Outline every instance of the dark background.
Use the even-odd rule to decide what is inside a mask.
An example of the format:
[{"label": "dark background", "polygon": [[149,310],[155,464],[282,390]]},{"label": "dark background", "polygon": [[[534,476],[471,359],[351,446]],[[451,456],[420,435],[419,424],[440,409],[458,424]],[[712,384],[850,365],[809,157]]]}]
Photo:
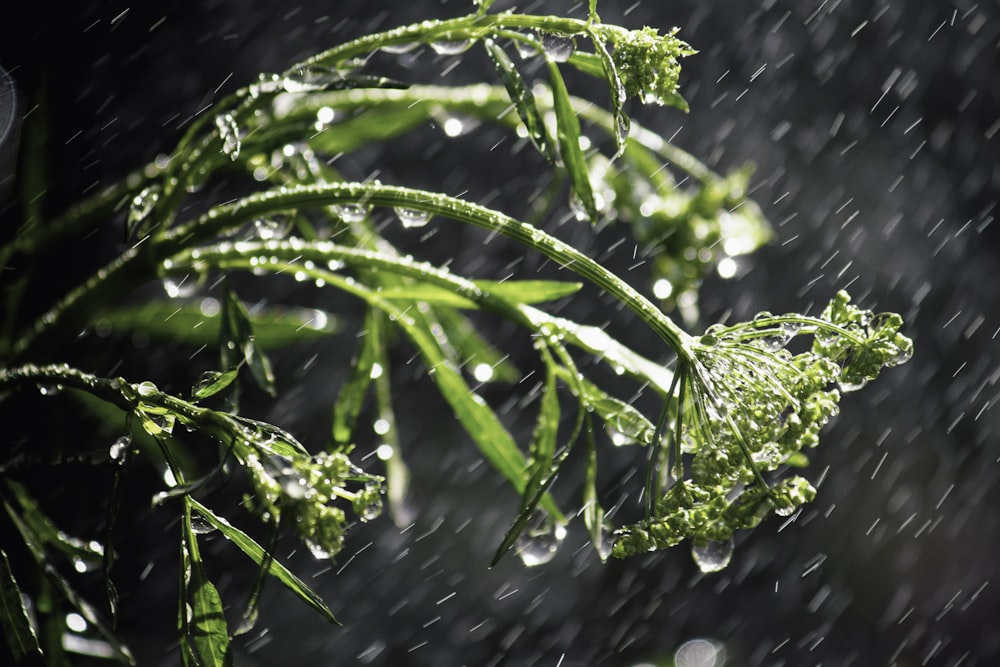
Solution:
[{"label": "dark background", "polygon": [[[922,3],[841,1],[646,2],[602,5],[602,18],[629,26],[677,27],[699,53],[683,61],[682,90],[692,109],[635,108],[635,117],[722,171],[755,162],[754,195],[776,227],[778,240],[743,264],[739,281],[707,280],[701,296],[704,322],[772,311],[813,311],[844,286],[865,306],[902,313],[917,348],[913,360],[845,399],[808,472],[820,485],[817,500],[791,524],[775,518],[738,540],[732,564],[720,574],[700,575],[685,548],[601,565],[577,520],[554,562],[529,569],[512,557],[490,571],[487,564],[517,500],[488,470],[403,348],[395,375],[404,455],[413,469],[414,526],[400,530],[386,517],[351,532],[344,554],[322,568],[301,551],[284,556],[328,600],[344,627],[330,628],[278,587],[266,588],[261,626],[239,640],[240,664],[513,665],[629,665],[669,657],[685,640],[701,637],[723,642],[731,664],[992,665],[1000,661],[1000,589],[996,556],[1000,531],[997,434],[1000,231],[993,221],[1000,184],[1000,9],[995,3],[951,2]],[[469,10],[464,2],[232,2],[32,3],[0,17],[0,65],[10,71],[27,101],[44,82],[50,117],[47,206],[52,213],[170,149],[191,117],[220,96],[321,49],[373,30]],[[174,664],[169,642],[175,611],[176,555],[170,521],[137,509],[118,546],[135,565],[122,565],[123,613],[119,626],[145,664]],[[461,149],[418,138],[372,156],[385,181],[480,194],[501,183],[515,194],[490,205],[517,213],[533,186],[523,163],[499,151],[481,159],[494,140],[488,134]],[[323,438],[325,413],[301,402],[315,391],[330,396],[349,345],[294,350],[275,361],[291,390],[266,416],[309,438]],[[154,378],[162,386],[189,381],[182,369],[127,342],[79,363],[88,370]],[[456,257],[456,268],[494,277],[513,255],[504,245],[483,254],[477,233],[450,228],[424,257]],[[121,229],[110,229],[62,259],[50,290],[116,250]],[[239,609],[250,578],[221,539],[208,548],[225,600]],[[624,315],[597,302],[569,313],[598,324],[610,319],[615,334],[648,351],[653,344]],[[425,52],[412,68],[414,80],[452,82],[476,73]],[[618,453],[600,489],[608,506],[634,490],[624,480],[628,459]],[[605,240],[584,229],[566,233],[597,257]],[[530,412],[503,414],[521,441],[530,428]],[[91,499],[98,505],[109,476],[92,470]],[[1,203],[6,236],[16,223],[17,202]],[[556,11],[556,3],[535,3],[525,11]],[[408,160],[414,146],[433,159]],[[526,260],[521,278],[540,265]],[[640,269],[631,282],[646,289]],[[139,474],[135,485],[156,483]],[[356,178],[372,166],[358,163]]]}]

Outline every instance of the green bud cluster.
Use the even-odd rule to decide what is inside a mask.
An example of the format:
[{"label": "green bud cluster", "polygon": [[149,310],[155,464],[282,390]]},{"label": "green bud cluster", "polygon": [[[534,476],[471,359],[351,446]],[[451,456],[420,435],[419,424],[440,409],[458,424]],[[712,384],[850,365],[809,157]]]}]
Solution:
[{"label": "green bud cluster", "polygon": [[[818,446],[820,432],[838,413],[841,392],[855,389],[877,376],[882,367],[898,365],[912,356],[913,342],[899,332],[901,317],[891,313],[875,315],[851,305],[847,292],[838,293],[819,318],[761,313],[752,321],[726,327],[715,325],[701,338],[690,342],[689,359],[678,364],[682,386],[674,409],[675,423],[680,427],[680,453],[687,459],[689,476],[676,482],[655,503],[650,516],[640,523],[620,529],[612,554],[622,556],[672,546],[686,539],[721,542],[731,538],[734,531],[755,526],[771,512],[786,516],[814,498],[815,490],[805,478],[792,477],[773,484],[763,476],[783,466],[802,464],[802,450]],[[813,345],[795,355],[787,348],[795,336],[813,334]]]},{"label": "green bud cluster", "polygon": [[[627,95],[631,97],[638,97],[644,101],[686,107],[678,92],[680,64],[678,59],[697,52],[676,36],[677,28],[662,36],[655,28],[649,27],[630,31],[609,26],[604,32],[611,46],[611,55]],[[605,26],[598,26],[599,31]]]},{"label": "green bud cluster", "polygon": [[[255,495],[246,497],[246,502],[257,510],[265,520],[275,523],[282,521],[291,526],[317,557],[331,558],[342,549],[344,534],[348,526],[347,515],[343,508],[333,504],[338,498],[348,501],[357,515],[364,520],[372,519],[381,509],[381,477],[366,474],[353,465],[344,453],[323,453],[313,456],[283,456],[259,449],[246,457],[244,463]],[[347,490],[349,482],[365,482],[361,491]]]}]

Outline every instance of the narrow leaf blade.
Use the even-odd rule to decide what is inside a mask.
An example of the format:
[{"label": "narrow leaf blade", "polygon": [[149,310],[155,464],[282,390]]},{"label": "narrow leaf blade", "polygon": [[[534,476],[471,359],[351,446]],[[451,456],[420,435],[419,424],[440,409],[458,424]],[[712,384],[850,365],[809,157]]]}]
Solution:
[{"label": "narrow leaf blade", "polygon": [[560,153],[575,197],[582,209],[592,222],[597,222],[598,213],[585,157],[580,144],[581,129],[578,117],[573,109],[569,94],[556,62],[549,60],[548,66],[557,126],[557,136]]},{"label": "narrow leaf blade", "polygon": [[504,49],[489,39],[483,42],[492,63],[508,93],[510,99],[527,130],[528,136],[537,148],[549,161],[553,161],[555,156],[546,128],[535,102],[535,98],[529,87]]},{"label": "narrow leaf blade", "polygon": [[[224,536],[234,544],[258,565],[262,565],[266,557],[264,548],[244,532],[231,524],[224,518],[219,516],[193,498],[190,501],[193,509]],[[335,625],[340,625],[329,608],[318,595],[277,560],[271,559],[268,573],[279,581],[291,592],[331,623]]]},{"label": "narrow leaf blade", "polygon": [[0,610],[0,617],[6,642],[16,664],[42,664],[43,656],[37,637],[32,627],[22,599],[20,588],[13,574],[6,551],[0,548]]}]

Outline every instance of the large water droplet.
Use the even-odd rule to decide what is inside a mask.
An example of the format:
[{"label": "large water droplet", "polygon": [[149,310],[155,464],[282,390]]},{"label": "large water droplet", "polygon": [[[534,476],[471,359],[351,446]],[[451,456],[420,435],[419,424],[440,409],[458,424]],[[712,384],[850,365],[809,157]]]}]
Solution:
[{"label": "large water droplet", "polygon": [[411,51],[418,46],[418,42],[403,42],[405,43],[390,44],[380,47],[382,51],[391,54],[403,54]]},{"label": "large water droplet", "polygon": [[570,36],[548,33],[543,33],[541,36],[542,46],[548,57],[550,59],[556,62],[566,62],[574,52],[576,48],[575,40]]},{"label": "large water droplet", "polygon": [[731,559],[734,548],[733,538],[723,541],[716,541],[696,542],[692,543],[692,557],[696,564],[702,572],[707,573],[720,571],[728,565]]},{"label": "large water droplet", "polygon": [[429,45],[438,55],[455,55],[460,54],[468,50],[474,43],[470,38],[463,40],[441,40],[433,42]]},{"label": "large water droplet", "polygon": [[897,366],[905,363],[911,359],[913,355],[913,347],[911,346],[904,348],[899,346],[897,353],[887,361],[887,366]]},{"label": "large water droplet", "polygon": [[200,534],[209,534],[218,530],[215,526],[199,515],[192,513],[191,522],[191,527],[193,533]]},{"label": "large water droplet", "polygon": [[394,210],[403,227],[406,228],[419,228],[427,225],[431,217],[430,213],[419,209],[403,207],[396,207]]},{"label": "large water droplet", "polygon": [[527,525],[515,542],[515,548],[523,563],[529,567],[537,566],[550,562],[555,556],[566,535],[565,525],[557,524],[544,510],[535,510]]}]

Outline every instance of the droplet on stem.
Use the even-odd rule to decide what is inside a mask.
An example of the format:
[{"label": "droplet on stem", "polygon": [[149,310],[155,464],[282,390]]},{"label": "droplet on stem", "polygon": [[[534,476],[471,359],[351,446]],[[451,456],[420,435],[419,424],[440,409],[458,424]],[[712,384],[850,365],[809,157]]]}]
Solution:
[{"label": "droplet on stem", "polygon": [[715,541],[693,542],[692,547],[692,558],[702,572],[707,573],[721,571],[729,564],[734,550],[734,543],[732,537],[725,541]]}]

